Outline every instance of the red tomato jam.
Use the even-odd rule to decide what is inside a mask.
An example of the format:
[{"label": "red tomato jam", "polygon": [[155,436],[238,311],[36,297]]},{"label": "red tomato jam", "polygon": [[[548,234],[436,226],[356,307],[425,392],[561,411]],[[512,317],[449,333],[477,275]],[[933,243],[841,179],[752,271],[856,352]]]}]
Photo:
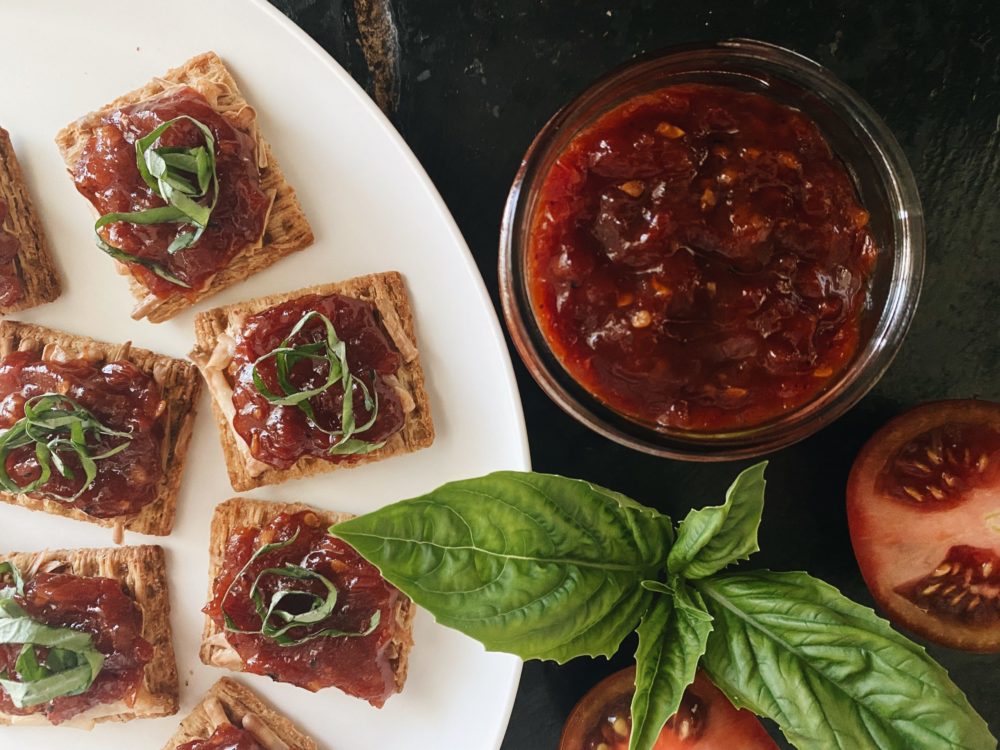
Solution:
[{"label": "red tomato jam", "polygon": [[264,750],[251,733],[229,724],[224,724],[217,728],[209,738],[200,740],[194,740],[178,746],[175,750]]},{"label": "red tomato jam", "polygon": [[[50,722],[58,724],[98,705],[122,701],[131,707],[142,684],[145,665],[153,658],[153,646],[142,637],[143,616],[139,606],[124,592],[120,581],[101,577],[85,577],[62,573],[40,573],[25,583],[24,596],[14,596],[15,600],[34,620],[50,626],[68,628],[92,634],[94,646],[106,657],[102,669],[90,687],[80,695],[55,698],[47,703],[21,709],[15,707],[4,690],[0,687],[0,712],[15,715],[44,713]],[[0,671],[21,679],[14,668],[22,646],[16,644],[0,645]],[[39,647],[36,651],[42,661],[47,650]]]},{"label": "red tomato jam", "polygon": [[[166,205],[145,183],[137,170],[135,142],[163,123],[184,114],[207,126],[214,136],[219,195],[204,234],[194,245],[170,255],[166,249],[178,235],[192,230],[191,225],[171,223],[143,225],[115,222],[100,230],[107,243],[129,254],[155,261],[196,290],[202,288],[240,249],[261,239],[271,200],[261,189],[255,139],[215,111],[204,96],[192,88],[184,87],[115,111],[106,116],[85,145],[72,173],[77,188],[102,215],[113,212],[135,212]],[[168,129],[159,139],[160,146],[189,148],[205,145],[204,135],[191,121],[180,121]],[[185,292],[184,288],[165,280],[143,266],[132,263],[128,269],[139,282],[159,297]]]},{"label": "red tomato jam", "polygon": [[692,84],[674,86],[633,99],[606,114],[574,138],[545,177],[531,234],[527,279],[536,318],[556,357],[577,381],[611,409],[655,428],[713,432],[761,424],[809,401],[842,371],[858,348],[861,308],[877,249],[850,178],[813,121],[802,113],[764,97],[728,88]]},{"label": "red tomato jam", "polygon": [[[75,500],[65,503],[91,516],[102,518],[133,515],[154,500],[163,471],[161,454],[163,437],[162,413],[164,409],[160,389],[154,380],[128,361],[111,362],[99,367],[84,359],[61,362],[40,359],[34,352],[14,352],[0,360],[0,429],[11,427],[24,416],[24,402],[31,397],[47,393],[64,394],[92,413],[106,428],[130,434],[130,443],[122,452],[96,461],[96,478]],[[52,467],[50,479],[37,490],[37,495],[70,498],[79,490],[87,476],[75,451],[65,450],[58,453],[73,474],[73,478],[64,477]],[[20,487],[27,486],[42,474],[33,444],[8,451],[5,465],[9,476]],[[102,435],[98,440],[87,437],[90,456],[100,455],[119,445],[126,438]]]},{"label": "red tomato jam", "polygon": [[0,197],[0,306],[10,305],[20,300],[23,296],[23,289],[16,264],[16,259],[20,249],[20,243],[16,235],[3,227],[8,215],[8,203]]},{"label": "red tomato jam", "polygon": [[[363,426],[370,420],[372,410],[367,407],[358,380],[363,381],[373,398],[377,393],[377,418],[370,428],[352,437],[372,443],[382,442],[402,428],[406,417],[399,396],[384,378],[394,374],[401,363],[401,358],[376,318],[375,308],[367,302],[338,295],[312,295],[295,299],[249,317],[240,332],[229,371],[233,381],[234,427],[246,442],[255,458],[277,468],[287,468],[304,456],[313,456],[335,463],[357,461],[352,455],[330,455],[329,451],[341,438],[327,433],[341,430],[344,398],[344,389],[339,381],[320,394],[308,399],[316,421],[311,421],[299,407],[270,404],[253,382],[254,362],[279,346],[309,311],[319,312],[332,322],[338,336],[345,344],[349,368],[355,380],[351,397],[356,425]],[[319,387],[327,381],[330,365],[325,359],[301,360],[289,373],[289,381],[299,392]],[[327,330],[322,320],[313,319],[288,343],[293,346],[326,340]],[[283,393],[277,381],[275,358],[269,358],[256,367],[271,393]]]},{"label": "red tomato jam", "polygon": [[[240,528],[227,541],[222,568],[213,585],[213,598],[205,609],[243,660],[245,670],[315,691],[332,685],[379,708],[397,690],[394,673],[396,653],[393,639],[397,632],[396,610],[404,596],[381,577],[377,569],[358,555],[349,545],[328,535],[320,518],[312,512],[304,511],[293,514],[281,514],[264,528]],[[263,569],[281,567],[287,562],[319,572],[336,586],[339,595],[332,615],[311,626],[292,629],[288,634],[297,639],[330,628],[353,633],[366,631],[376,611],[380,613],[380,622],[371,634],[358,637],[321,637],[285,647],[258,633],[226,632],[225,613],[238,630],[258,631],[263,623],[248,592]],[[258,588],[266,604],[275,592],[289,585],[289,578],[267,575],[261,577]],[[290,540],[298,530],[298,537],[289,546],[260,555],[241,577],[235,578],[256,550],[267,544]],[[308,591],[324,597],[328,592],[320,580],[294,580],[295,591]],[[294,607],[291,595],[284,600]]]}]

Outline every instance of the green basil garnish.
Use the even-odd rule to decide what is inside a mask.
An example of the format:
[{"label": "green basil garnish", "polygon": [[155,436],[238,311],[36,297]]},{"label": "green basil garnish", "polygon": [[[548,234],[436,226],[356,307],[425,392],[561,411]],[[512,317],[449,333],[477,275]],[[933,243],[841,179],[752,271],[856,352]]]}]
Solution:
[{"label": "green basil garnish", "polygon": [[[86,475],[78,491],[69,497],[48,493],[56,499],[72,502],[90,486],[97,474],[97,462],[125,450],[131,442],[131,433],[113,430],[105,426],[88,410],[67,396],[55,393],[46,393],[29,398],[23,405],[24,416],[0,435],[0,484],[6,491],[17,494],[38,491],[50,480],[53,467],[64,478],[75,479],[75,472],[66,462],[64,455],[75,455]],[[38,478],[24,486],[17,484],[7,471],[7,458],[12,450],[32,445],[41,471]],[[122,442],[95,456],[91,450],[104,437],[124,438]]]},{"label": "green basil garnish", "polygon": [[764,496],[763,463],[741,472],[721,505],[692,511],[675,530],[668,518],[624,496],[581,481],[543,474],[506,472],[450,483],[429,493],[338,524],[329,531],[350,544],[391,582],[440,621],[482,642],[487,649],[562,662],[581,655],[612,655],[633,629],[639,630],[630,750],[650,750],[668,719],[675,713],[699,663],[734,704],[771,718],[800,750],[885,750],[988,750],[997,747],[988,727],[938,664],[869,609],[852,602],[832,587],[804,573],[722,572],[755,552]]},{"label": "green basil garnish", "polygon": [[[109,213],[100,217],[95,225],[98,247],[119,261],[142,265],[172,283],[185,287],[191,286],[174,275],[157,262],[127,253],[106,243],[97,231],[110,223],[125,222],[140,225],[171,223],[192,225],[193,229],[179,234],[166,249],[170,255],[191,246],[200,239],[207,226],[219,197],[219,183],[216,166],[215,143],[211,130],[201,122],[189,116],[183,115],[164,122],[144,137],[136,140],[136,165],[144,181],[167,205],[134,212]],[[188,121],[196,126],[205,139],[204,145],[193,147],[155,147],[154,145],[167,130],[180,121]]]},{"label": "green basil garnish", "polygon": [[[258,573],[248,592],[262,625],[256,630],[239,629],[224,608],[226,600],[230,595],[235,584],[258,558],[265,554],[285,548],[296,541],[300,530],[296,529],[295,533],[286,541],[267,544],[257,549],[231,582],[221,601],[226,630],[235,633],[259,634],[283,646],[294,646],[322,637],[363,637],[373,632],[380,622],[381,611],[377,610],[370,619],[368,627],[362,632],[352,632],[331,628],[295,637],[288,633],[293,629],[319,624],[331,615],[337,602],[338,592],[334,584],[319,572],[297,565],[286,563],[280,568],[267,568]],[[319,580],[327,590],[326,596],[320,596],[310,591],[288,588],[275,591],[269,603],[265,603],[263,595],[259,589],[261,579],[269,575],[296,580]],[[293,614],[280,608],[281,602],[290,597],[301,597],[309,603],[303,612]]]},{"label": "green basil garnish", "polygon": [[[15,666],[19,679],[0,671],[0,689],[6,692],[16,707],[27,708],[48,702],[56,698],[81,694],[89,688],[103,667],[105,657],[93,645],[91,634],[67,628],[47,626],[31,618],[13,597],[23,595],[24,582],[19,571],[11,562],[0,563],[0,577],[10,576],[15,584],[0,590],[0,645],[22,644]],[[37,647],[48,649],[45,657],[40,659]]]},{"label": "green basil garnish", "polygon": [[[329,455],[349,455],[369,453],[384,447],[384,442],[370,442],[353,436],[366,432],[374,425],[378,412],[377,390],[373,394],[362,380],[353,376],[349,368],[345,342],[339,339],[332,322],[325,315],[311,310],[303,316],[277,348],[257,359],[252,366],[252,378],[255,387],[269,403],[282,406],[294,406],[303,412],[313,428],[339,439],[329,450]],[[340,429],[330,431],[318,425],[309,399],[321,394],[339,382],[344,392]],[[329,366],[325,383],[311,389],[298,390],[289,377],[295,365],[304,360],[326,361]],[[311,320],[320,320],[326,328],[325,341],[294,345],[290,342]],[[362,425],[356,425],[353,404],[354,385],[361,390],[365,406],[372,416]],[[258,370],[259,364],[274,358],[276,378],[280,392],[275,394],[267,385]]]}]

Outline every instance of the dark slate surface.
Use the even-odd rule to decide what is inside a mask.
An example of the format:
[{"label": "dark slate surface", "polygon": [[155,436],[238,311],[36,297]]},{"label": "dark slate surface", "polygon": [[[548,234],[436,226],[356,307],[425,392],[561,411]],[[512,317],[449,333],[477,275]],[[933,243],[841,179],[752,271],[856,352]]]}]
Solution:
[{"label": "dark slate surface", "polygon": [[[785,45],[823,62],[868,100],[896,133],[914,168],[922,193],[928,228],[928,267],[920,309],[900,355],[878,387],[843,419],[805,442],[770,456],[768,503],[755,565],[808,571],[835,584],[855,599],[871,603],[851,553],[844,515],[844,486],[851,461],[866,438],[891,415],[921,401],[949,397],[999,398],[997,320],[1000,315],[1000,39],[1000,4],[994,0],[845,0],[841,2],[758,0],[668,3],[645,0],[618,3],[466,0],[273,0],[335,56],[383,104],[431,176],[457,220],[496,301],[497,232],[504,200],[521,155],[536,131],[555,110],[602,73],[638,54],[677,43],[745,36]],[[513,354],[524,405],[535,469],[578,476],[618,489],[678,517],[692,507],[716,501],[742,464],[696,465],[653,458],[621,448],[585,430],[548,402]],[[561,724],[578,698],[601,677],[629,663],[635,643],[627,642],[615,660],[576,661],[565,666],[527,663],[503,750],[556,749]],[[930,648],[1000,735],[1000,658]]]}]

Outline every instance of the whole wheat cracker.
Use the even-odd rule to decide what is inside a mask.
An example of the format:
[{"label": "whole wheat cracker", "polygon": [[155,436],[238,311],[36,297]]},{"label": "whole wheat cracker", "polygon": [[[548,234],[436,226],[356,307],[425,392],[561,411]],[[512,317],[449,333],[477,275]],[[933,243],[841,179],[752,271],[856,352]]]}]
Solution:
[{"label": "whole wheat cracker", "polygon": [[60,278],[48,245],[45,233],[28,190],[25,178],[17,158],[8,132],[0,127],[0,197],[8,206],[8,216],[2,226],[19,240],[19,248],[14,263],[22,293],[21,299],[7,305],[0,305],[0,314],[6,314],[38,306],[55,300],[61,293]]},{"label": "whole wheat cracker", "polygon": [[[22,573],[51,564],[54,569],[81,576],[100,576],[119,580],[143,612],[142,636],[153,646],[153,658],[145,667],[143,681],[133,706],[122,706],[120,713],[88,719],[81,715],[59,725],[89,729],[95,723],[128,721],[137,718],[151,718],[171,715],[177,713],[179,685],[169,619],[170,609],[164,549],[156,545],[66,550],[47,550],[42,552],[1,554],[0,561],[12,561]],[[0,725],[50,725],[49,721],[41,713],[15,717],[0,713]]]},{"label": "whole wheat cracker", "polygon": [[270,468],[255,476],[249,469],[243,452],[237,442],[244,439],[235,433],[229,420],[219,405],[216,393],[212,393],[212,406],[217,422],[231,484],[237,492],[388,458],[395,455],[413,452],[430,445],[434,438],[434,427],[417,348],[413,314],[402,275],[397,272],[383,272],[354,278],[341,282],[320,285],[286,293],[270,295],[200,313],[195,317],[196,346],[190,355],[203,371],[216,346],[219,336],[225,332],[232,320],[257,313],[284,302],[311,294],[338,294],[364,300],[374,305],[379,313],[383,325],[402,356],[403,361],[396,374],[400,385],[412,399],[414,408],[407,413],[401,431],[392,436],[382,449],[354,457],[348,462],[334,463],[307,455],[285,470]]},{"label": "whole wheat cracker", "polygon": [[[137,302],[133,318],[147,317],[152,323],[168,320],[195,303],[251,276],[291,253],[308,247],[315,240],[311,228],[300,206],[294,189],[288,183],[269,146],[257,130],[255,117],[250,117],[250,130],[257,135],[262,191],[275,196],[261,242],[258,246],[248,246],[236,254],[225,268],[221,269],[204,288],[193,293],[182,290],[165,298],[156,298],[130,274],[130,289]],[[213,101],[217,111],[242,125],[253,110],[240,92],[235,80],[216,52],[205,52],[138,89],[121,96],[99,109],[70,124],[57,134],[56,142],[70,173],[94,130],[106,115],[122,107],[148,99],[179,85],[190,86]]]},{"label": "whole wheat cracker", "polygon": [[162,750],[173,750],[185,743],[209,738],[217,726],[211,714],[210,704],[216,701],[221,705],[226,716],[234,726],[240,727],[245,717],[252,714],[274,733],[292,750],[318,750],[316,742],[296,728],[291,721],[265,703],[248,688],[227,677],[223,677],[210,688],[203,699],[181,723],[176,732],[164,746]]},{"label": "whole wheat cracker", "polygon": [[34,495],[15,494],[0,490],[0,501],[108,527],[116,527],[120,524],[125,529],[139,533],[162,536],[170,533],[175,516],[177,497],[193,426],[202,381],[190,363],[126,344],[111,344],[41,326],[7,320],[0,322],[0,357],[15,351],[49,352],[48,359],[58,353],[66,358],[86,358],[96,362],[125,359],[152,377],[160,385],[162,397],[167,403],[164,438],[164,463],[166,470],[161,478],[156,498],[133,516],[124,518],[96,518],[56,500]]},{"label": "whole wheat cracker", "polygon": [[[237,529],[247,527],[259,528],[269,523],[281,513],[296,513],[302,511],[311,511],[320,517],[325,525],[331,526],[354,517],[354,515],[321,510],[301,503],[281,503],[234,497],[219,504],[214,511],[210,530],[209,551],[209,578],[208,601],[214,597],[214,581],[221,571],[227,541]],[[416,610],[409,598],[401,596],[394,615],[398,628],[389,647],[397,692],[402,689],[407,676],[409,652],[413,644],[412,625]],[[224,632],[218,628],[210,616],[206,615],[199,654],[204,664],[242,671],[242,663],[238,654],[226,641]]]}]

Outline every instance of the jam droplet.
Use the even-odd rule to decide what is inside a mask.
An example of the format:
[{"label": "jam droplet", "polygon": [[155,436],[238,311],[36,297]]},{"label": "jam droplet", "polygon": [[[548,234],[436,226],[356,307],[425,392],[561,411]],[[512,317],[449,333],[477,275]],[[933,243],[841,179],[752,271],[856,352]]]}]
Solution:
[{"label": "jam droplet", "polygon": [[961,501],[967,491],[983,485],[988,481],[996,467],[995,453],[1000,449],[1000,432],[988,426],[968,423],[952,423],[939,426],[918,435],[903,446],[887,464],[878,481],[879,490],[901,501],[934,509],[952,506]]},{"label": "jam droplet", "polygon": [[941,618],[977,627],[995,627],[1000,621],[1000,557],[992,550],[964,545],[958,545],[951,548],[943,561],[930,574],[897,588],[896,592],[920,608],[933,613]]}]

